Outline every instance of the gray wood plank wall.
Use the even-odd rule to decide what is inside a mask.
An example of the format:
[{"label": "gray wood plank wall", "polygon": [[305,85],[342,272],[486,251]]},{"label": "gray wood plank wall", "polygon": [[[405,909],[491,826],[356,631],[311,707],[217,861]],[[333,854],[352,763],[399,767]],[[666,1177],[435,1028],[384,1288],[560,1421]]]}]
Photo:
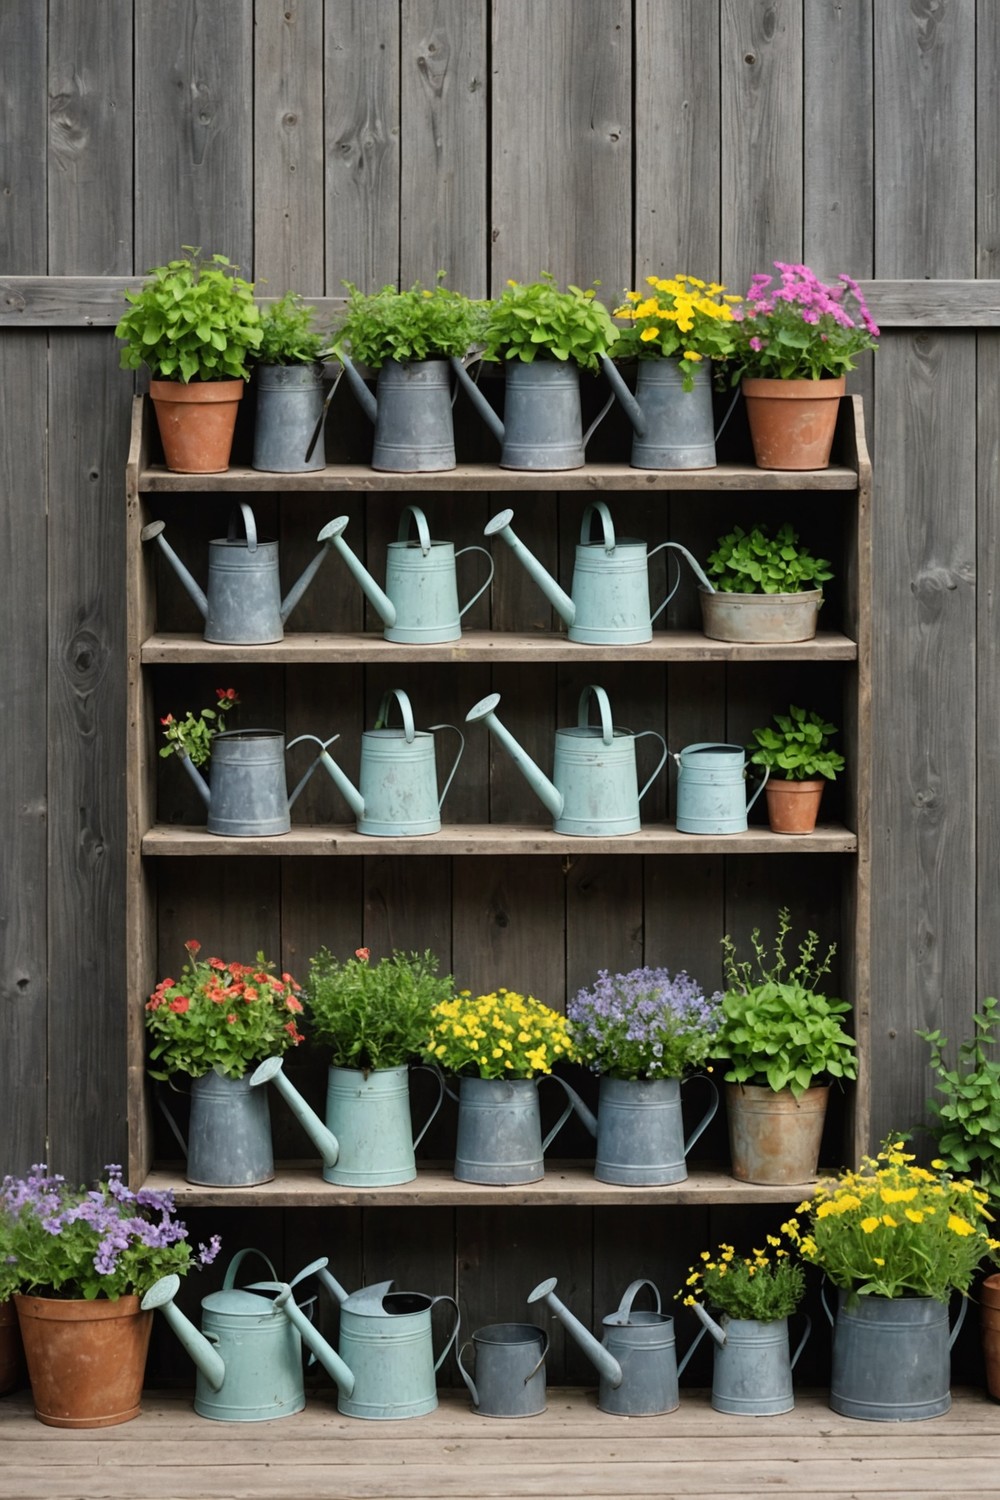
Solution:
[{"label": "gray wood plank wall", "polygon": [[[0,9],[0,54],[7,60],[0,139],[0,461],[3,555],[2,747],[8,774],[0,815],[0,1167],[17,1170],[44,1156],[75,1178],[124,1155],[122,486],[130,378],[120,373],[111,332],[122,284],[189,243],[228,253],[271,294],[340,297],[345,277],[367,288],[448,274],[451,284],[478,295],[549,268],[560,280],[601,281],[607,299],[653,270],[723,278],[735,291],[775,257],[864,278],[891,325],[874,360],[852,383],[864,393],[875,464],[875,778],[873,808],[873,1137],[915,1123],[930,1086],[918,1025],[964,1036],[977,999],[1000,986],[995,870],[1000,856],[1000,707],[996,607],[998,545],[996,374],[1000,371],[997,20],[991,0],[945,0],[932,8],[826,0],[266,0],[223,6],[200,0],[94,0],[88,5],[11,0]],[[441,918],[452,874],[427,861],[426,928],[396,916],[398,874],[377,858],[343,877],[335,939],[348,943],[358,923],[387,942],[422,944],[428,929],[463,964],[490,954],[525,974],[549,922],[567,923],[564,983],[578,984],[602,957],[602,880],[622,903],[621,958],[638,957],[637,923],[690,925],[696,882],[720,921],[762,916],[747,872],[721,879],[717,864],[698,870],[603,874],[582,857],[571,872],[474,868],[465,897],[482,924],[456,933]],[[255,894],[232,885],[300,968],[325,928],[308,870],[265,871]],[[508,625],[539,605],[533,590],[511,574],[495,622]],[[185,892],[165,876],[165,928],[175,936],[185,924]],[[520,797],[498,771],[494,812]],[[369,714],[359,677],[346,728]],[[718,730],[727,725],[725,691],[716,683]],[[283,931],[278,915],[284,895],[297,914]]]}]

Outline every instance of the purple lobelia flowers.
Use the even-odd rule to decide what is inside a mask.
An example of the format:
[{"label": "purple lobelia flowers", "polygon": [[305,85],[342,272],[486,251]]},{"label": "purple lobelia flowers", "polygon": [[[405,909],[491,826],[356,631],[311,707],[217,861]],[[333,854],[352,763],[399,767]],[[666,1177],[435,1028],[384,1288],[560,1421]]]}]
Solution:
[{"label": "purple lobelia flowers", "polygon": [[105,1297],[113,1300],[128,1292],[141,1295],[162,1276],[210,1264],[221,1246],[217,1235],[195,1252],[188,1242],[187,1226],[175,1218],[172,1191],[132,1190],[122,1181],[121,1167],[113,1164],[105,1168],[106,1177],[92,1189],[72,1189],[60,1174],[49,1174],[45,1164],[38,1164],[23,1179],[7,1175],[0,1186],[0,1299],[17,1292],[90,1299]]},{"label": "purple lobelia flowers", "polygon": [[591,989],[581,989],[566,1009],[574,1041],[582,1060],[595,1072],[613,1078],[635,1080],[679,1077],[711,1055],[712,1044],[721,1019],[721,993],[706,997],[698,984],[683,970],[672,976],[666,968],[641,967],[626,973],[611,974],[603,969]]}]

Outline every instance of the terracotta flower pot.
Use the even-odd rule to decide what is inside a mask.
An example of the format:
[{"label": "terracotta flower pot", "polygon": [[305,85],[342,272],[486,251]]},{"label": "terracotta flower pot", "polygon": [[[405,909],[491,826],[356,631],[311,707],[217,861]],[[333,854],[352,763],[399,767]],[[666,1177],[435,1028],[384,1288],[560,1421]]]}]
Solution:
[{"label": "terracotta flower pot", "polygon": [[979,1298],[981,1310],[981,1331],[987,1389],[991,1397],[1000,1401],[1000,1274],[994,1273],[984,1278],[980,1289]]},{"label": "terracotta flower pot", "polygon": [[845,394],[846,377],[817,379],[744,378],[741,383],[757,466],[776,470],[814,470],[828,467],[841,397]]},{"label": "terracotta flower pot", "polygon": [[196,474],[222,472],[228,469],[239,402],[243,396],[244,380],[184,383],[177,381],[150,380],[150,394],[156,413],[167,468],[174,472]]},{"label": "terracotta flower pot", "polygon": [[46,1425],[71,1428],[101,1427],[119,1424],[138,1416],[153,1314],[141,1311],[138,1296],[121,1296],[117,1301],[49,1298],[18,1294],[15,1299],[37,1419]]},{"label": "terracotta flower pot", "polygon": [[765,791],[770,827],[773,832],[795,835],[804,835],[814,832],[825,784],[825,778],[799,781],[778,779],[771,777],[766,784]]},{"label": "terracotta flower pot", "polygon": [[812,1181],[816,1176],[829,1093],[829,1086],[818,1086],[808,1089],[796,1100],[790,1089],[779,1090],[739,1083],[726,1083],[726,1095],[732,1174],[737,1180],[767,1185],[792,1185]]}]

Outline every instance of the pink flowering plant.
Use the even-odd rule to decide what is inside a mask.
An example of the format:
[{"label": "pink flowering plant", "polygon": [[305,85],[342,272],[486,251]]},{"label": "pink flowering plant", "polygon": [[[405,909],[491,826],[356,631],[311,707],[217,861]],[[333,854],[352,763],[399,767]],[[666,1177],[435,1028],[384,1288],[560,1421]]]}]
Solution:
[{"label": "pink flowering plant", "polygon": [[595,1073],[617,1079],[642,1080],[679,1077],[711,1055],[715,1038],[722,1019],[721,993],[706,997],[699,985],[683,970],[672,976],[667,969],[646,966],[621,974],[601,970],[593,987],[581,989],[566,1009],[577,1057]]},{"label": "pink flowering plant", "polygon": [[299,986],[288,972],[276,978],[273,965],[259,951],[255,963],[229,962],[217,957],[199,960],[200,943],[192,939],[184,945],[189,957],[178,978],[166,977],[157,984],[145,1007],[146,1026],[152,1037],[150,1060],[160,1066],[149,1069],[152,1077],[163,1080],[178,1072],[198,1078],[213,1070],[228,1078],[239,1079],[254,1065],[272,1056],[279,1056],[304,1040],[295,1020],[303,1012]]},{"label": "pink flowering plant", "polygon": [[857,282],[845,273],[839,276],[837,285],[825,284],[807,266],[774,262],[780,280],[775,286],[773,273],[756,273],[743,303],[734,308],[733,384],[744,377],[791,379],[815,379],[840,376],[855,368],[856,357],[863,351],[876,348],[879,328],[872,318]]},{"label": "pink flowering plant", "polygon": [[72,1188],[61,1174],[49,1174],[45,1164],[34,1165],[26,1178],[5,1177],[0,1188],[0,1301],[15,1293],[93,1300],[99,1298],[115,1300],[126,1294],[144,1295],[160,1277],[173,1273],[180,1275],[213,1262],[220,1247],[219,1236],[193,1250],[184,1224],[176,1218],[172,1191],[132,1190],[123,1182],[121,1166],[106,1165],[104,1178],[92,1188]]}]

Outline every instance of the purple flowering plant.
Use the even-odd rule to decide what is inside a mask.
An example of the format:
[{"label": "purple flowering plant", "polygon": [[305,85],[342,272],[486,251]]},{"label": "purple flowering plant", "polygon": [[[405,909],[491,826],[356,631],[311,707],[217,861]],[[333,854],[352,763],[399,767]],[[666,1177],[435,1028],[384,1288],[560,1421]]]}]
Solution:
[{"label": "purple flowering plant", "polygon": [[708,1058],[722,1017],[720,993],[706,996],[699,985],[683,969],[672,976],[667,969],[646,966],[621,974],[601,970],[594,985],[580,990],[566,1009],[573,1040],[581,1061],[596,1073],[626,1081],[679,1077]]},{"label": "purple flowering plant", "polygon": [[63,1176],[49,1173],[46,1164],[37,1164],[24,1179],[6,1175],[0,1187],[0,1302],[15,1292],[92,1300],[100,1297],[115,1300],[126,1294],[143,1295],[160,1277],[199,1268],[213,1261],[221,1247],[218,1235],[195,1251],[188,1241],[187,1227],[175,1217],[173,1192],[142,1189],[134,1193],[122,1180],[121,1166],[106,1165],[105,1176],[93,1189],[71,1187]]},{"label": "purple flowering plant", "polygon": [[872,318],[857,281],[843,273],[835,286],[823,283],[807,265],[774,262],[779,278],[777,286],[772,272],[755,274],[743,302],[733,308],[734,326],[733,385],[743,377],[793,379],[836,378],[855,368],[856,355],[875,347],[880,330]]}]

